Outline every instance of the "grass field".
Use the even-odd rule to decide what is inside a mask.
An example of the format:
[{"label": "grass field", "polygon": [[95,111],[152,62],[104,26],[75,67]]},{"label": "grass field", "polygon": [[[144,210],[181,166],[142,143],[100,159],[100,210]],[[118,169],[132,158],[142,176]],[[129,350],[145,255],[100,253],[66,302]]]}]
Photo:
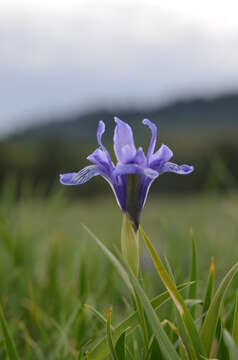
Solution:
[{"label": "grass field", "polygon": [[[106,328],[103,320],[94,309],[104,316],[111,305],[113,309],[112,322],[116,323],[124,317],[130,309],[127,290],[117,273],[104,255],[81,225],[85,224],[112,250],[120,246],[121,213],[112,197],[71,201],[65,198],[64,193],[51,195],[48,199],[25,197],[16,203],[11,197],[11,192],[6,192],[2,195],[0,203],[0,301],[12,335],[15,341],[17,349],[22,359],[80,359],[80,352],[90,347],[90,342],[105,333]],[[197,244],[199,260],[199,283],[201,290],[207,281],[210,258],[214,255],[217,279],[221,278],[224,274],[238,259],[238,193],[228,193],[221,195],[211,195],[205,194],[185,196],[170,196],[150,197],[142,215],[142,223],[160,254],[167,256],[172,266],[178,282],[188,281],[191,262],[191,245],[190,228],[193,228]],[[164,288],[155,273],[150,259],[141,241],[142,265],[146,290],[150,298]],[[4,344],[0,334],[0,359],[7,359]],[[233,282],[233,288],[237,288],[238,280]],[[81,306],[86,303],[92,307]]]}]

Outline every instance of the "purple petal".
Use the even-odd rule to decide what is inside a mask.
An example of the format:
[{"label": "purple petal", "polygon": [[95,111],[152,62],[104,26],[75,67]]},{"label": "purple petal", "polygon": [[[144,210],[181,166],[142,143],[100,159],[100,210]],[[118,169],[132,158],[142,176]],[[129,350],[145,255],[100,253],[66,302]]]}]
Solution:
[{"label": "purple petal", "polygon": [[107,155],[104,151],[99,148],[98,148],[91,154],[87,157],[87,161],[88,159],[92,164],[99,165],[99,164],[104,165],[108,165],[108,159]]},{"label": "purple petal", "polygon": [[63,174],[60,175],[60,180],[61,184],[66,185],[80,185],[85,183],[89,181],[91,178],[100,174],[97,167],[95,165],[91,165],[84,168],[78,172],[75,172]]},{"label": "purple petal", "polygon": [[146,167],[147,163],[145,155],[143,150],[141,146],[137,151],[135,156],[133,160],[133,162],[141,166]]},{"label": "purple petal", "polygon": [[139,205],[141,209],[143,208],[146,202],[149,191],[152,184],[156,178],[151,178],[145,177],[141,183],[140,194],[139,201]]},{"label": "purple petal", "polygon": [[[109,153],[104,145],[103,146],[102,139],[102,135],[104,134],[105,130],[105,125],[103,121],[101,119],[98,124],[97,135],[97,140],[100,147],[103,152],[104,152],[105,156],[102,155],[100,157],[105,159],[106,156],[107,159],[108,160],[103,162],[107,162],[110,167],[113,168],[114,166],[113,162],[112,161]],[[88,156],[88,158],[92,163],[96,163],[95,162],[91,160],[92,159],[95,157],[93,155],[97,155],[93,153],[92,156],[92,157],[90,160]],[[91,155],[89,156],[91,157]]]},{"label": "purple petal", "polygon": [[118,163],[116,167],[114,173],[115,176],[121,175],[132,174],[142,174],[149,178],[154,178],[158,177],[159,173],[156,171],[150,168],[144,167],[142,167],[136,164],[122,164]]},{"label": "purple petal", "polygon": [[147,154],[147,158],[149,162],[152,155],[154,152],[156,144],[157,136],[157,128],[155,124],[153,123],[148,119],[144,119],[143,122],[143,124],[148,126],[150,128],[151,132],[151,138]]},{"label": "purple petal", "polygon": [[165,164],[167,162],[172,158],[173,154],[172,150],[167,146],[163,144],[162,144],[160,148],[151,156],[150,161],[150,166],[154,169],[160,172],[160,170],[161,166]]},{"label": "purple petal", "polygon": [[117,124],[115,128],[114,135],[114,151],[118,161],[125,164],[126,163],[130,162],[135,157],[136,153],[136,149],[134,143],[133,133],[131,127],[126,123],[119,119],[120,118],[115,117],[114,119]]},{"label": "purple petal", "polygon": [[165,164],[164,164],[160,170],[160,174],[167,172],[171,172],[182,175],[186,175],[189,174],[194,171],[194,167],[193,166],[182,164],[184,165],[178,165],[174,163],[168,162]]},{"label": "purple petal", "polygon": [[99,145],[103,148],[104,148],[103,144],[102,143],[102,135],[104,134],[105,130],[105,124],[101,119],[98,124],[97,133],[97,140]]}]

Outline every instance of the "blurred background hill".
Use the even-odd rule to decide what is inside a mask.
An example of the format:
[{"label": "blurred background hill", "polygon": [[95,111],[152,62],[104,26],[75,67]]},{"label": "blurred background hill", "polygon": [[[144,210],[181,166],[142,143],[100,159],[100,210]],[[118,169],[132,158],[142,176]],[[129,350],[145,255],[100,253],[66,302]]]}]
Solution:
[{"label": "blurred background hill", "polygon": [[[141,123],[143,118],[148,117],[158,125],[159,143],[166,143],[173,149],[175,161],[179,163],[190,163],[195,165],[196,172],[187,179],[167,175],[161,178],[154,191],[184,191],[219,190],[223,191],[236,186],[238,181],[238,127],[238,94],[230,94],[211,98],[193,98],[169,103],[163,106],[137,110],[130,107],[119,112],[117,108],[108,110],[100,109],[82,114],[75,113],[48,120],[41,124],[40,117],[37,125],[27,127],[12,133],[2,140],[0,144],[1,182],[10,177],[16,177],[20,189],[27,182],[34,184],[33,187],[42,186],[46,195],[58,180],[59,173],[79,169],[87,164],[86,158],[98,145],[96,141],[96,132],[98,121],[102,118],[106,125],[106,132],[104,136],[104,142],[112,152],[113,131],[115,124],[113,120],[114,115],[120,116],[124,120],[130,123],[133,128],[137,145],[142,144],[146,149],[151,133]],[[103,184],[99,179],[80,190],[80,194],[94,194],[103,192]],[[76,194],[75,190],[71,191]]]}]

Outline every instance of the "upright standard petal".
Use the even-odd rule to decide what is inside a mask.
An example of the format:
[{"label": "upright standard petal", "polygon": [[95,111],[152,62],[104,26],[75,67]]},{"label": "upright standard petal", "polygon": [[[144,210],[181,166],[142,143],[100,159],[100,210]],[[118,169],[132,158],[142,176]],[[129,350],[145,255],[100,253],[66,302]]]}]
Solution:
[{"label": "upright standard petal", "polygon": [[134,142],[133,133],[131,127],[126,123],[119,119],[120,118],[115,117],[116,127],[114,133],[114,151],[118,161],[125,164],[133,160],[136,154],[136,148]]},{"label": "upright standard petal", "polygon": [[151,157],[154,152],[156,144],[157,136],[157,128],[155,124],[148,119],[144,119],[143,122],[143,124],[148,126],[150,128],[151,132],[151,138],[147,153],[147,159],[149,163]]},{"label": "upright standard petal", "polygon": [[97,166],[93,165],[91,165],[84,168],[78,172],[74,172],[62,174],[60,176],[60,180],[61,184],[66,185],[79,185],[83,184],[87,182],[93,177],[99,175],[100,173]]},{"label": "upright standard petal", "polygon": [[166,145],[162,144],[160,148],[151,156],[149,166],[150,164],[150,167],[160,172],[161,167],[173,157],[173,153],[171,149]]},{"label": "upright standard petal", "polygon": [[109,153],[104,145],[103,146],[102,139],[102,135],[104,134],[105,130],[105,124],[101,119],[98,124],[97,133],[97,140],[99,145],[101,149],[104,153],[107,160],[108,165],[112,168],[114,166]]},{"label": "upright standard petal", "polygon": [[98,143],[104,151],[104,145],[102,143],[102,135],[104,134],[105,130],[105,124],[101,119],[98,124],[97,133],[97,139]]}]

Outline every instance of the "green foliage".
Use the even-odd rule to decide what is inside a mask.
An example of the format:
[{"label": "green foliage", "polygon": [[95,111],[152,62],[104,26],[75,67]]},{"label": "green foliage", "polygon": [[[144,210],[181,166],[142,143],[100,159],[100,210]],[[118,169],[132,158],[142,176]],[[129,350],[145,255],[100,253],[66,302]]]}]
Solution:
[{"label": "green foliage", "polygon": [[9,331],[8,326],[6,321],[2,310],[0,306],[0,323],[2,330],[4,336],[7,353],[9,360],[19,360],[19,358],[16,351],[15,345]]},{"label": "green foliage", "polygon": [[[198,273],[198,268],[197,251],[195,239],[193,230],[191,228],[192,247],[192,264],[191,268],[190,281],[195,283],[189,288],[189,292],[188,295],[189,299],[196,299],[197,295],[197,291]],[[195,317],[195,314],[196,306],[192,307],[191,312],[192,316]]]},{"label": "green foliage", "polygon": [[[229,360],[236,349],[237,333],[237,303],[235,296],[237,285],[237,277],[230,283],[234,270],[223,278],[231,264],[235,263],[237,255],[234,250],[237,242],[238,198],[236,193],[225,197],[201,195],[197,197],[163,197],[151,199],[143,216],[143,223],[150,233],[153,246],[160,254],[167,255],[171,264],[166,260],[170,280],[169,293],[161,282],[140,239],[143,282],[136,280],[122,261],[117,252],[110,249],[120,248],[120,213],[111,199],[84,200],[70,204],[61,194],[52,194],[48,199],[36,198],[32,199],[26,189],[25,195],[16,202],[11,182],[0,196],[0,302],[4,311],[1,315],[0,328],[0,359],[49,360],[110,359],[109,336],[112,342],[112,347],[118,360],[147,360],[166,359],[166,353],[173,348],[170,358],[176,353],[177,358],[189,360],[194,359],[191,344],[190,325],[186,325],[177,310],[179,302],[189,313],[195,308],[194,318],[188,320],[194,323],[203,348],[209,339],[211,351],[206,351],[203,358]],[[148,330],[148,347],[145,349],[140,319],[130,294],[134,292],[136,287],[145,316],[145,323]],[[185,234],[192,224],[197,241],[197,266],[194,266],[195,250],[191,258],[191,242]],[[107,332],[107,310],[112,306],[113,310],[112,322]],[[216,260],[216,283],[213,263],[208,270],[209,259],[213,253]],[[93,231],[86,232],[80,223],[90,224]],[[189,281],[198,279],[196,293],[191,293],[194,284]],[[209,317],[215,321],[218,316],[215,333]],[[208,336],[202,335],[205,324]],[[92,240],[95,232],[98,236]]]}]

